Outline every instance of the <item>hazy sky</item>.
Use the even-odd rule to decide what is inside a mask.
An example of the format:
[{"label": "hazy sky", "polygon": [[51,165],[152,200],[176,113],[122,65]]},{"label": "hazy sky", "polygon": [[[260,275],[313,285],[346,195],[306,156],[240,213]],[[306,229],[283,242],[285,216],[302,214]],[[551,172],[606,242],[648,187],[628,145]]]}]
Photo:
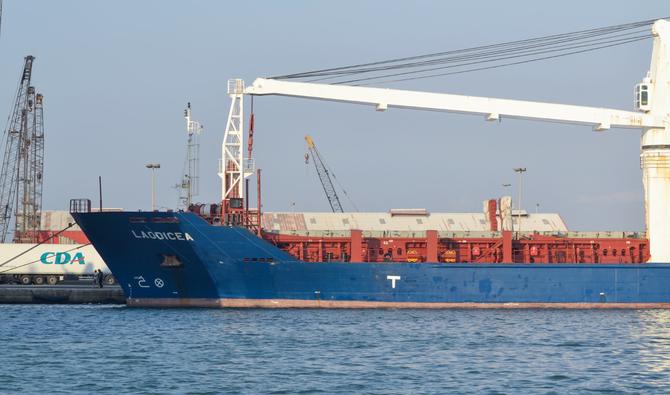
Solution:
[{"label": "hazy sky", "polygon": [[[160,207],[175,207],[186,142],[182,112],[188,100],[192,103],[194,117],[205,125],[201,149],[201,202],[217,202],[220,198],[220,180],[217,175],[220,146],[229,105],[225,81],[241,77],[249,83],[256,77],[462,48],[611,25],[670,15],[668,1],[404,1],[260,1],[101,1],[5,0],[0,44],[0,115],[8,117],[25,54],[36,55],[32,82],[45,96],[46,159],[44,208],[65,210],[71,197],[97,198],[97,176],[102,175],[105,205],[129,209],[150,208],[150,174],[144,163],[159,162],[158,197]],[[639,166],[639,132],[620,129],[598,134],[587,127],[506,119],[499,123],[484,122],[480,116],[392,109],[383,114],[363,106],[276,97],[255,98],[256,122],[255,157],[263,172],[264,210],[289,211],[294,201],[296,211],[330,211],[312,166],[304,165],[304,135],[309,133],[361,211],[381,211],[402,207],[425,207],[434,212],[480,212],[482,200],[507,193],[501,184],[518,182],[511,168],[525,166],[524,209],[559,212],[572,230],[640,230],[644,228],[641,174]],[[651,40],[588,54],[494,70],[394,84],[399,88],[632,109],[632,90],[649,68]]]}]

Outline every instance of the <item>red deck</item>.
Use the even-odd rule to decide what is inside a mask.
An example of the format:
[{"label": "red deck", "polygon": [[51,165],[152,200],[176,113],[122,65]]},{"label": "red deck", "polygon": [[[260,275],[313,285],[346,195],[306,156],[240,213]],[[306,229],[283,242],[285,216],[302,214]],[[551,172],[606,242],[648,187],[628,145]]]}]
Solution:
[{"label": "red deck", "polygon": [[366,237],[364,231],[352,230],[350,236],[338,237],[321,237],[264,232],[262,237],[283,250],[299,259],[307,261],[396,262],[411,262],[512,263],[641,263],[649,260],[648,239],[632,237],[580,237],[574,238],[533,234],[523,234],[521,238],[515,237],[510,231],[501,232],[502,237],[441,237],[437,231],[427,231],[425,237]]},{"label": "red deck", "polygon": [[240,207],[236,210],[226,210],[222,216],[220,205],[196,205],[190,209],[212,224],[219,225],[225,217],[229,224],[248,227],[262,238],[298,259],[310,262],[337,261],[352,262],[425,262],[464,263],[596,263],[611,264],[647,262],[650,258],[648,240],[638,235],[619,232],[588,233],[570,232],[565,235],[549,235],[538,232],[493,231],[498,227],[496,215],[496,205],[493,200],[489,202],[489,217],[490,232],[440,232],[433,230],[414,232],[388,232],[352,230],[346,231],[277,231],[264,228],[259,232],[260,216],[258,212]]}]

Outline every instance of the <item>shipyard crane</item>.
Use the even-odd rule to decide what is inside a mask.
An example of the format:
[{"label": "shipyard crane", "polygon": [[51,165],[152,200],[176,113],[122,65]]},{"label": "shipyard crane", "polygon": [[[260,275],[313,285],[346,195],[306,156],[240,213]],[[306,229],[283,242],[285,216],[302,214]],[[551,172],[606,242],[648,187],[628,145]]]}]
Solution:
[{"label": "shipyard crane", "polygon": [[34,56],[26,56],[17,91],[13,109],[4,137],[4,154],[0,176],[0,243],[5,241],[10,229],[14,209],[16,206],[16,217],[14,237],[16,241],[25,242],[35,241],[36,232],[39,228],[42,194],[44,146],[43,111],[43,97],[31,84],[32,68],[34,60]]},{"label": "shipyard crane", "polygon": [[[232,100],[231,115],[241,111],[243,95],[276,95],[369,105],[381,112],[393,107],[402,108],[441,111],[483,115],[487,121],[494,121],[504,117],[588,125],[599,131],[615,128],[623,128],[641,130],[641,163],[643,178],[647,235],[650,244],[651,262],[670,262],[670,91],[670,21],[658,20],[652,24],[653,46],[650,69],[647,75],[640,84],[636,85],[635,96],[636,112],[603,108],[437,93],[317,83],[280,81],[275,79],[259,78],[245,88],[243,80],[231,80],[228,84],[228,93]],[[224,138],[223,163],[244,163],[240,150],[236,157]],[[240,169],[228,174],[224,171],[221,177],[242,177],[247,175]],[[224,202],[231,197],[224,183],[222,197]],[[229,116],[229,124],[237,119]],[[241,124],[235,123],[236,128],[241,129]],[[243,197],[241,188],[237,193]],[[226,136],[231,136],[227,127]]]},{"label": "shipyard crane", "polygon": [[37,243],[38,233],[40,228],[44,163],[43,95],[38,92],[31,86],[28,91],[29,117],[26,132],[21,142],[19,179],[17,203],[16,224],[14,235],[14,241],[20,243]]},{"label": "shipyard crane", "polygon": [[340,213],[344,212],[331,178],[330,173],[321,156],[311,136],[306,135],[305,140],[307,144],[308,150],[316,169],[319,178],[329,203],[333,213]]},{"label": "shipyard crane", "polygon": [[199,136],[203,129],[203,125],[192,119],[191,105],[190,101],[184,111],[184,117],[186,121],[186,130],[188,138],[187,143],[187,153],[185,161],[183,174],[181,182],[177,186],[180,190],[180,205],[187,210],[192,203],[193,197],[198,195],[199,191]]}]

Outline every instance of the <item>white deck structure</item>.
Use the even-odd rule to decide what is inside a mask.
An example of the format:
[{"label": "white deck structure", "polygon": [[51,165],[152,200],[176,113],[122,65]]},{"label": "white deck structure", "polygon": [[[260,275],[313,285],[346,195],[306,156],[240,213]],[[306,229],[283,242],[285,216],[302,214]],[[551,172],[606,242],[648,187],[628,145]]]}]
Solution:
[{"label": "white deck structure", "polygon": [[[267,212],[263,214],[262,225],[267,231],[283,232],[298,231],[348,231],[352,229],[367,231],[418,231],[435,230],[443,232],[486,232],[491,230],[490,224],[487,217],[484,213],[429,213],[425,210],[423,214],[394,214],[393,210],[389,212],[347,213],[315,212]],[[558,213],[547,213],[529,214],[522,212],[521,220],[524,232],[568,232],[568,228]],[[514,217],[514,225],[516,229],[518,218],[516,211]],[[500,220],[498,216],[498,225]]]}]

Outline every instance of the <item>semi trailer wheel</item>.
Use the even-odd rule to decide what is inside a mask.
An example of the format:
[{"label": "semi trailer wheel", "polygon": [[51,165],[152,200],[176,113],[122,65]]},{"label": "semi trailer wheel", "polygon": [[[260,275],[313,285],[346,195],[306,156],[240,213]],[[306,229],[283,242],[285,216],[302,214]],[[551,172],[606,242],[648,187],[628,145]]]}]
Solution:
[{"label": "semi trailer wheel", "polygon": [[104,278],[104,283],[107,285],[114,285],[117,283],[115,277],[111,274],[107,274]]},{"label": "semi trailer wheel", "polygon": [[46,280],[48,285],[56,285],[58,282],[58,277],[53,275],[49,275]]},{"label": "semi trailer wheel", "polygon": [[33,279],[33,283],[36,285],[43,285],[45,282],[45,278],[41,276],[35,276]]},{"label": "semi trailer wheel", "polygon": [[30,275],[21,275],[19,279],[19,282],[23,285],[27,285],[31,284],[32,280]]}]

